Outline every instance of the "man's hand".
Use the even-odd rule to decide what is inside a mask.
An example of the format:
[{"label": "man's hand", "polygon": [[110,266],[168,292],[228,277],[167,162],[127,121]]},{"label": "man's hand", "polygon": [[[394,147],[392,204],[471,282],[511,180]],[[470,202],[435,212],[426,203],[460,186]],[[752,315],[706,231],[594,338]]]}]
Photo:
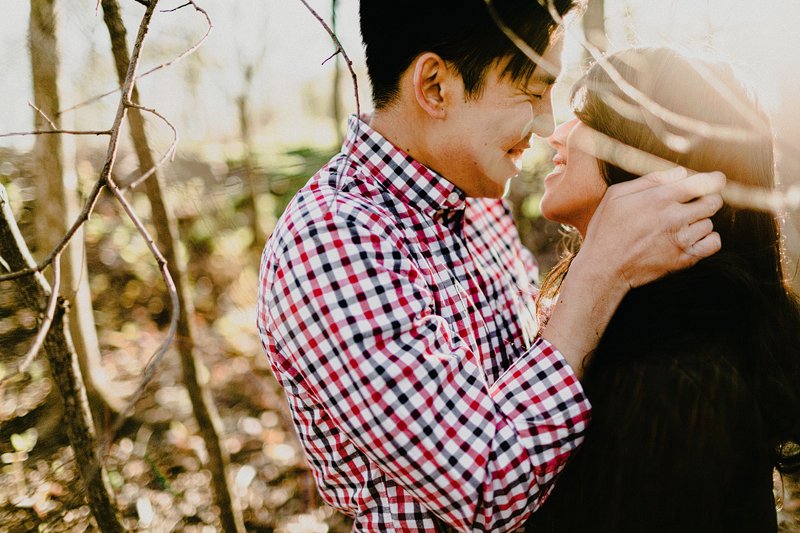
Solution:
[{"label": "man's hand", "polygon": [[606,270],[624,284],[624,290],[651,282],[667,273],[686,268],[718,251],[721,246],[719,235],[714,232],[710,218],[722,205],[721,191],[725,184],[725,176],[719,172],[689,174],[685,168],[676,167],[668,171],[653,173],[631,181],[610,187],[588,226],[581,254],[595,268]]},{"label": "man's hand", "polygon": [[628,182],[614,185],[609,188],[588,226],[585,239],[562,285],[558,300],[550,319],[542,332],[542,337],[556,346],[580,378],[587,356],[596,346],[617,306],[629,289],[651,282],[668,273],[692,266],[701,259],[717,252],[721,246],[719,235],[714,231],[710,218],[722,205],[720,193],[725,183],[725,176],[719,172],[690,174],[683,168],[677,167],[668,171],[653,173]]}]

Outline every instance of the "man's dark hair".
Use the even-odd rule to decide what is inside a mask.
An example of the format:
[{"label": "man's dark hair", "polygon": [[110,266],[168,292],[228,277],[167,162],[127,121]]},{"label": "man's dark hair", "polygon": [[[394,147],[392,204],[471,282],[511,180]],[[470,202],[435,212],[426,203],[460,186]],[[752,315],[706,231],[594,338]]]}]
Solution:
[{"label": "man's dark hair", "polygon": [[[372,84],[374,107],[378,109],[387,107],[398,95],[400,77],[416,57],[425,52],[436,53],[459,73],[463,79],[468,97],[479,94],[483,86],[487,69],[500,59],[510,58],[502,74],[517,82],[526,83],[537,65],[505,35],[493,18],[485,0],[398,0],[391,2],[376,0],[360,0],[361,31],[366,53],[368,73]],[[543,53],[557,24],[545,6],[549,4],[562,15],[570,11],[577,2],[573,0],[492,0],[491,5],[499,19],[538,53]]]}]

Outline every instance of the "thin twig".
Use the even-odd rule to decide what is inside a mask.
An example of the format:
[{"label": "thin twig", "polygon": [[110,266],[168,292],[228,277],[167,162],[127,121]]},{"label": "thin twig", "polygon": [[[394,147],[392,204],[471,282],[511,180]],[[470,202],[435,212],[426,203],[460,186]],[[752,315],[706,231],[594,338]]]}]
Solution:
[{"label": "thin twig", "polygon": [[308,4],[306,0],[299,0],[307,9],[319,22],[332,39],[337,48],[337,49],[331,57],[333,57],[340,52],[343,58],[344,58],[353,81],[356,104],[357,116],[360,121],[361,111],[360,101],[358,93],[358,82],[356,74],[353,67],[353,63],[346,52],[346,51],[336,35],[330,27],[320,15]]},{"label": "thin twig", "polygon": [[58,129],[54,122],[38,107],[29,100],[28,105],[38,113],[50,126],[52,130]]},{"label": "thin twig", "polygon": [[17,374],[26,372],[38,354],[49,332],[54,318],[59,295],[61,279],[60,264],[60,252],[53,260],[53,280],[51,286],[51,293],[49,297],[40,328],[35,339],[15,371],[8,374],[0,380],[1,385]]},{"label": "thin twig", "polygon": [[[144,38],[148,32],[150,18],[158,0],[151,0],[150,6],[140,25],[131,55],[118,109],[107,154],[106,163],[100,177],[123,208],[129,218],[144,239],[151,253],[157,262],[171,300],[170,325],[164,340],[151,358],[145,371],[144,379],[135,393],[128,401],[127,405],[108,435],[113,436],[123,423],[152,376],[156,366],[166,352],[175,337],[180,309],[176,287],[167,267],[166,261],[142,222],[115,182],[111,173],[117,153],[121,126],[128,108],[133,106],[131,100],[136,78],[136,70],[140,61]],[[102,445],[101,457],[107,452],[110,443],[107,439]]]},{"label": "thin twig", "polygon": [[151,168],[135,180],[124,187],[124,189],[133,189],[152,175],[162,166],[168,161],[173,161],[174,159],[178,142],[178,132],[174,125],[169,120],[156,110],[139,105],[129,101],[126,105],[130,108],[133,108],[153,114],[163,121],[171,130],[173,135],[173,139],[170,146],[159,161]]},{"label": "thin twig", "polygon": [[[635,175],[643,175],[658,171],[665,171],[679,166],[672,162],[624,143],[595,130],[584,129],[579,131],[571,138],[577,149],[609,163]],[[794,185],[785,191],[781,191],[729,181],[722,192],[723,199],[727,204],[737,207],[758,210],[776,214],[800,208],[800,187]]]},{"label": "thin twig", "polygon": [[[687,150],[691,143],[682,136],[667,132],[663,125],[668,124],[701,137],[730,141],[744,141],[764,131],[765,127],[755,114],[745,109],[746,117],[756,132],[751,132],[742,128],[713,125],[672,111],[655,102],[630,84],[606,58],[604,53],[586,39],[581,32],[573,32],[557,11],[552,0],[538,0],[539,4],[547,10],[554,21],[572,33],[624,94],[638,104],[640,109],[615,97],[611,105],[625,117],[635,121],[643,122],[671,137],[663,141],[669,146],[680,142]],[[598,158],[609,162],[634,174],[640,175],[676,165],[594,131],[594,139],[583,146],[588,152]],[[740,207],[765,211],[777,214],[788,210],[800,208],[800,188],[794,186],[785,191],[772,190],[729,182],[721,194],[725,202]],[[548,66],[542,57],[530,48],[525,41],[509,28],[497,14],[492,5],[492,0],[484,0],[496,24],[531,60],[549,71]],[[720,96],[730,102],[733,97],[729,90],[721,90],[722,84],[707,72],[697,72],[717,90]],[[661,121],[662,128],[643,115],[644,110]]]},{"label": "thin twig", "polygon": [[[139,80],[157,71],[175,64],[196,51],[203,44],[210,34],[213,28],[213,24],[210,17],[206,11],[195,3],[194,0],[190,0],[189,4],[191,4],[197,12],[201,13],[205,19],[207,24],[207,29],[203,36],[193,45],[182,53],[169,61],[152,68],[137,76],[136,80]],[[58,111],[57,116],[86,106],[96,102],[121,90],[122,86],[91,98],[65,109]]]},{"label": "thin twig", "polygon": [[22,132],[12,132],[0,134],[0,138],[19,136],[42,135],[60,134],[75,135],[95,135],[93,136],[108,135],[112,134],[110,130],[67,130],[56,129],[52,130],[38,130]]},{"label": "thin twig", "polygon": [[161,10],[162,13],[169,13],[177,11],[192,4],[194,2],[190,1],[189,1],[177,7],[170,9]]},{"label": "thin twig", "polygon": [[[334,54],[331,57],[341,54],[344,59],[352,78],[356,107],[356,136],[359,135],[362,119],[357,76],[354,69],[352,61],[335,33],[320,15],[308,4],[306,0],[299,0],[306,8],[317,20],[332,39],[336,47]],[[344,166],[349,166],[350,159],[354,145],[352,145],[346,155]],[[339,188],[339,177],[341,173],[336,173],[336,188],[334,194],[334,203],[338,194]]]},{"label": "thin twig", "polygon": [[[609,63],[604,54],[585,38],[582,32],[572,32],[591,56],[606,72],[611,79],[620,89],[627,96],[655,117],[668,124],[700,136],[722,140],[746,140],[753,135],[741,128],[711,125],[706,122],[673,112],[657,103],[627,82],[617,70]],[[498,27],[515,45],[518,49],[524,53],[535,63],[553,75],[558,75],[559,69],[546,60],[505,23],[496,11],[493,5],[493,0],[484,0],[491,16]],[[539,5],[548,11],[552,19],[567,31],[571,30],[556,9],[552,0],[538,0]]]},{"label": "thin twig", "polygon": [[557,78],[560,73],[560,69],[551,62],[544,58],[538,53],[521,37],[505,23],[497,12],[493,4],[493,0],[484,0],[490,15],[497,26],[514,44],[517,48],[521,51],[538,66],[542,68],[549,74]]},{"label": "thin twig", "polygon": [[[752,134],[741,128],[737,131],[718,125],[710,125],[700,122],[702,130],[698,136],[693,124],[683,123],[672,123],[668,118],[660,116],[651,109],[665,109],[656,103],[652,102],[639,92],[643,98],[637,98],[633,95],[629,95],[636,102],[662,121],[692,133],[695,138],[701,137],[709,131],[720,133],[719,137],[724,140],[745,141],[755,135],[764,134],[766,126],[756,112],[750,107],[741,105],[735,98],[730,88],[726,86],[702,64],[696,63],[692,66],[704,80],[716,90],[718,95],[728,102],[731,106],[741,113],[757,133]],[[627,94],[624,85],[636,92],[607,60],[604,53],[591,43],[582,32],[573,31],[568,25],[567,29],[586,50],[596,63],[600,65],[615,82],[621,80],[620,88]],[[666,137],[665,144],[671,147],[670,138],[682,141],[683,149],[678,151],[687,151],[691,145],[691,141],[668,131],[664,124],[656,121],[649,121],[647,125],[662,137]],[[788,142],[781,138],[775,138],[773,142],[778,149],[785,153],[800,157],[800,148],[793,142]],[[563,19],[556,10],[552,0],[548,0],[547,8],[552,18],[558,23],[563,25]],[[538,0],[543,7],[542,0]]]},{"label": "thin twig", "polygon": [[[753,128],[753,132],[741,128],[713,125],[672,112],[653,101],[627,82],[617,70],[607,59],[604,53],[591,43],[582,32],[575,32],[568,25],[567,30],[572,34],[619,88],[639,105],[638,109],[610,93],[605,94],[606,99],[613,100],[612,108],[630,120],[647,124],[668,147],[681,148],[675,151],[687,152],[691,147],[691,141],[686,137],[667,131],[667,124],[691,133],[696,138],[715,138],[728,141],[745,141],[751,138],[762,138],[765,134],[772,136],[769,128],[752,108],[737,101],[732,91],[701,63],[696,63],[691,66],[717,93],[722,98],[743,115]],[[729,181],[721,194],[725,202],[738,207],[770,212],[776,215],[800,208],[800,188],[794,185],[783,191],[745,185]],[[774,144],[782,150],[796,155],[800,153],[797,146],[774,137]],[[548,0],[547,8],[554,21],[564,26],[563,19],[556,10],[552,0]],[[661,121],[648,120],[641,110],[647,111]],[[625,145],[609,137],[605,142],[619,145],[624,149]],[[622,169],[625,165],[618,164]],[[538,0],[543,7],[542,0]]]},{"label": "thin twig", "polygon": [[95,184],[87,199],[81,212],[63,238],[51,251],[46,258],[37,264],[35,268],[30,268],[0,275],[0,281],[4,281],[16,279],[23,276],[42,272],[67,245],[75,234],[91,215],[99,197],[100,193],[105,186],[105,180],[99,179]]},{"label": "thin twig", "polygon": [[[715,125],[674,112],[657,103],[628,82],[607,59],[604,53],[588,40],[582,32],[574,31],[571,27],[567,27],[565,31],[570,31],[578,40],[581,45],[601,67],[622,92],[649,113],[667,125],[675,127],[699,137],[727,141],[737,141],[744,142],[764,132],[765,126],[755,113],[746,112],[746,118],[756,132],[754,133],[742,128]],[[548,0],[545,6],[545,0],[538,0],[539,4],[546,9],[556,23],[565,26],[563,18],[556,9],[552,0]],[[704,76],[705,80],[718,90],[721,83]],[[730,91],[719,92],[720,96],[730,101],[731,95]],[[742,109],[741,105],[735,104],[736,109]],[[647,121],[647,125],[651,125],[651,121]]]},{"label": "thin twig", "polygon": [[[142,235],[149,250],[156,260],[167,288],[171,303],[171,310],[170,324],[164,339],[146,365],[139,385],[132,395],[128,396],[126,408],[119,415],[114,425],[107,434],[113,437],[125,421],[152,378],[157,367],[174,339],[177,329],[180,306],[176,287],[173,279],[169,271],[167,262],[148,231],[113,179],[109,175],[108,180],[108,187],[138,231]],[[111,443],[107,440],[102,447],[104,456],[106,448]]]},{"label": "thin twig", "polygon": [[327,63],[332,59],[337,56],[341,53],[340,49],[335,50],[330,56],[323,60],[320,64],[324,66]]}]

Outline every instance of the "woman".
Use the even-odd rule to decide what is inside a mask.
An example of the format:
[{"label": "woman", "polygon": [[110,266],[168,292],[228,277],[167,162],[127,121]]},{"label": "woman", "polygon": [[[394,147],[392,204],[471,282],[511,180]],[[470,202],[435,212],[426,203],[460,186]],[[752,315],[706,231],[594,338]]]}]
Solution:
[{"label": "woman", "polygon": [[[773,214],[725,205],[712,221],[723,242],[722,251],[692,268],[631,291],[616,312],[587,367],[583,384],[593,407],[593,420],[582,448],[563,473],[548,501],[530,520],[529,532],[764,532],[777,530],[773,488],[773,467],[782,472],[798,465],[795,443],[800,441],[800,311],[784,275],[780,228]],[[774,190],[773,147],[767,118],[753,103],[728,66],[684,58],[669,49],[635,49],[613,55],[594,67],[576,84],[572,98],[576,119],[559,127],[549,141],[557,151],[555,171],[546,177],[541,213],[584,234],[607,185],[632,179],[635,175],[586,153],[580,140],[595,132],[694,171],[723,170],[730,182]],[[543,301],[555,297],[571,260],[570,254],[548,276],[542,286]]]}]

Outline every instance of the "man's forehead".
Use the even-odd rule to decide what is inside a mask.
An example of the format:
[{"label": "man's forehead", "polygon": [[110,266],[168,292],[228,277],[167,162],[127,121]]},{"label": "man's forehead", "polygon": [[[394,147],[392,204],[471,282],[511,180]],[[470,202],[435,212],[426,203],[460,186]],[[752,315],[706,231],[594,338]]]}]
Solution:
[{"label": "man's forehead", "polygon": [[497,60],[494,67],[496,74],[501,78],[508,76],[513,85],[526,91],[539,92],[555,84],[562,73],[562,63],[561,58],[563,47],[563,32],[557,31],[551,36],[550,43],[540,55],[535,51],[523,44],[519,44],[519,51],[525,53],[527,61],[531,63],[533,68],[523,69],[528,72],[520,72],[515,75],[509,68],[510,62],[518,60],[518,56],[509,55]]},{"label": "man's forehead", "polygon": [[522,80],[524,87],[530,90],[539,90],[555,84],[562,73],[562,63],[561,58],[563,47],[563,33],[560,32],[553,36],[550,43],[540,58],[530,58],[536,65],[528,80]]},{"label": "man's forehead", "polygon": [[562,63],[561,59],[564,43],[563,32],[560,27],[551,38],[550,43],[542,55],[542,61],[537,63],[530,81],[550,85],[555,84],[562,71]]}]

